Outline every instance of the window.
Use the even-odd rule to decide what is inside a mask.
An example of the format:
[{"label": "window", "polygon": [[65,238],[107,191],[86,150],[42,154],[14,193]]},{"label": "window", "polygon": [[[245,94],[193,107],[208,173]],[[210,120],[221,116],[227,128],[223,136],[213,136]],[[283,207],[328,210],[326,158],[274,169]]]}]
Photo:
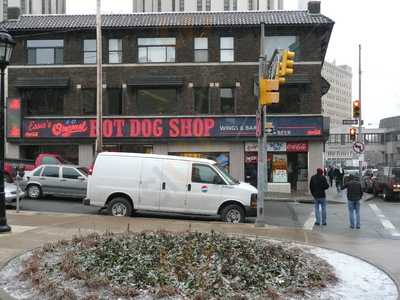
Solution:
[{"label": "window", "polygon": [[159,115],[172,113],[175,111],[177,104],[177,90],[170,88],[171,89],[163,88],[165,89],[159,88],[161,89],[137,89],[137,115]]},{"label": "window", "polygon": [[96,62],[96,40],[94,39],[88,39],[83,41],[83,58],[84,64],[95,64]]},{"label": "window", "polygon": [[207,62],[208,60],[208,38],[199,37],[194,39],[194,56],[195,62]]},{"label": "window", "polygon": [[43,167],[42,167],[38,169],[33,173],[33,176],[40,176],[41,172],[43,169]]},{"label": "window", "polygon": [[223,62],[233,62],[234,60],[234,38],[232,37],[221,37],[220,40],[220,61]]},{"label": "window", "polygon": [[78,177],[82,176],[81,174],[74,169],[72,168],[64,167],[62,170],[62,176],[63,178],[72,179],[78,179]]},{"label": "window", "polygon": [[230,10],[230,6],[229,8],[230,5],[229,4],[230,0],[224,0],[224,10],[226,11]]},{"label": "window", "polygon": [[27,63],[30,64],[63,64],[63,60],[64,40],[27,40]]},{"label": "window", "polygon": [[95,88],[87,88],[81,90],[81,96],[82,114],[85,115],[94,115],[97,113],[96,108],[97,96],[97,92]]},{"label": "window", "polygon": [[249,0],[248,3],[248,10],[253,10],[253,0]]},{"label": "window", "polygon": [[122,63],[122,40],[120,39],[109,39],[109,63],[111,64],[118,63]]},{"label": "window", "polygon": [[185,10],[184,5],[184,0],[179,0],[179,11],[184,11]]},{"label": "window", "polygon": [[234,113],[234,89],[232,88],[221,88],[220,91],[220,105],[221,103],[220,109],[221,113]]},{"label": "window", "polygon": [[194,164],[192,168],[192,182],[197,183],[215,184],[219,184],[223,183],[223,181],[219,175],[210,167],[205,165],[200,165]]},{"label": "window", "polygon": [[299,60],[299,53],[298,49],[299,47],[298,40],[297,36],[266,36],[264,42],[265,40],[265,55],[266,53],[268,59],[270,59],[275,49],[288,49],[292,51],[297,51],[296,53],[295,60]]},{"label": "window", "polygon": [[43,171],[42,176],[49,177],[53,177],[58,178],[59,176],[59,167],[55,166],[46,166]]},{"label": "window", "polygon": [[21,90],[21,94],[23,101],[25,103],[25,111],[28,116],[47,115],[64,115],[64,101],[65,89],[56,89],[36,88],[34,89],[29,89]]},{"label": "window", "polygon": [[139,63],[150,63],[175,62],[175,52],[176,38],[139,38],[138,43]]},{"label": "window", "polygon": [[122,113],[122,89],[120,88],[107,88],[106,98],[104,102],[103,111],[104,115],[121,115]]},{"label": "window", "polygon": [[195,112],[203,114],[207,114],[210,113],[209,91],[208,88],[200,87],[198,88],[194,88],[194,106]]},{"label": "window", "polygon": [[204,1],[200,0],[197,0],[197,11],[202,11],[202,2]]},{"label": "window", "polygon": [[206,0],[206,11],[211,11],[211,0]]}]

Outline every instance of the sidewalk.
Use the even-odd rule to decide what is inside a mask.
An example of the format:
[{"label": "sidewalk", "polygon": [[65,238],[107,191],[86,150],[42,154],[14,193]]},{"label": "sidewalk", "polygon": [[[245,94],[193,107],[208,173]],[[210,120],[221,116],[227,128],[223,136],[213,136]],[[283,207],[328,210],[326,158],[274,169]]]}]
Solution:
[{"label": "sidewalk", "polygon": [[362,258],[386,271],[399,285],[400,279],[400,264],[396,263],[400,255],[400,240],[361,238],[356,231],[351,231],[349,235],[343,236],[328,234],[322,229],[311,231],[295,228],[269,226],[257,228],[252,224],[239,224],[235,225],[218,222],[207,222],[143,218],[121,218],[108,216],[35,212],[24,212],[7,211],[8,224],[12,227],[12,233],[0,234],[0,265],[4,264],[13,257],[49,242],[64,239],[70,239],[73,235],[83,234],[95,231],[101,233],[108,231],[119,232],[127,230],[135,231],[152,230],[185,231],[197,231],[208,232],[212,230],[229,234],[239,234],[293,241],[332,249]]},{"label": "sidewalk", "polygon": [[[310,203],[314,202],[312,195],[307,192],[292,192],[291,194],[277,193],[267,193],[267,196],[265,197],[265,201],[282,201],[289,202]],[[343,204],[347,203],[346,191],[345,190],[338,193],[335,187],[331,187],[326,191],[327,199],[328,203],[337,204]],[[363,196],[362,201],[367,201],[375,197],[371,194],[364,193]]]}]

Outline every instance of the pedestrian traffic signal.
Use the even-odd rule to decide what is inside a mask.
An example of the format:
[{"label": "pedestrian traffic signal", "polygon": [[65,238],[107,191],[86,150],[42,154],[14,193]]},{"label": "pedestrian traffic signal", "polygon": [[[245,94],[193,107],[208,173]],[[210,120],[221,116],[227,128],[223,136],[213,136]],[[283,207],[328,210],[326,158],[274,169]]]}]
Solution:
[{"label": "pedestrian traffic signal", "polygon": [[270,105],[274,103],[279,103],[279,81],[275,79],[262,79],[260,80],[259,89],[259,101],[260,105]]},{"label": "pedestrian traffic signal", "polygon": [[361,112],[361,104],[359,100],[355,100],[354,102],[353,100],[353,118],[360,118]]},{"label": "pedestrian traffic signal", "polygon": [[286,82],[286,78],[284,77],[292,75],[294,72],[293,65],[294,67],[294,62],[295,52],[287,50],[284,50],[282,54],[280,63],[279,64],[278,76],[279,80],[279,84],[283,84]]},{"label": "pedestrian traffic signal", "polygon": [[350,140],[350,141],[354,141],[352,142],[356,141],[356,136],[357,132],[356,128],[350,128],[349,132]]}]

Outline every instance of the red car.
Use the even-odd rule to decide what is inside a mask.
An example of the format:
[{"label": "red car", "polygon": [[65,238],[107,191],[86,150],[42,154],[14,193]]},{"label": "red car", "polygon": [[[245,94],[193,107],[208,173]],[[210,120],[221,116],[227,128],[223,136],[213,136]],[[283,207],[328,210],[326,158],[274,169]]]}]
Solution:
[{"label": "red car", "polygon": [[383,199],[389,201],[387,200],[399,199],[400,191],[400,167],[391,167],[388,166],[384,167],[378,168],[378,172],[376,178],[373,183],[373,191],[374,195],[382,194]]}]

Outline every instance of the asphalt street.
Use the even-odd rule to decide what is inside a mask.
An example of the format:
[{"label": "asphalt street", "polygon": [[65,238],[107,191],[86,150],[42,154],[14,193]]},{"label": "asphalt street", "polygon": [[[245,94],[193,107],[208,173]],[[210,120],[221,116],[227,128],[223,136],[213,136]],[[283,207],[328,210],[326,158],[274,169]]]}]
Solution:
[{"label": "asphalt street", "polygon": [[[338,203],[336,204],[328,204],[327,209],[327,226],[314,226],[314,208],[312,203],[300,203],[293,201],[265,201],[266,220],[268,225],[301,228],[308,230],[318,231],[360,238],[400,239],[400,202],[386,202],[379,198],[373,198],[370,200],[362,202],[361,209],[361,230],[353,230],[349,228],[347,205]],[[100,214],[99,209],[94,207],[84,206],[80,199],[57,198],[48,197],[38,200],[24,199],[22,202],[22,209],[26,211],[58,212],[66,213],[93,214]],[[167,214],[143,212],[138,211],[135,216],[156,218],[207,221],[214,221],[219,220],[215,217],[204,217],[185,215]],[[255,218],[248,218],[247,223],[254,223]]]}]

